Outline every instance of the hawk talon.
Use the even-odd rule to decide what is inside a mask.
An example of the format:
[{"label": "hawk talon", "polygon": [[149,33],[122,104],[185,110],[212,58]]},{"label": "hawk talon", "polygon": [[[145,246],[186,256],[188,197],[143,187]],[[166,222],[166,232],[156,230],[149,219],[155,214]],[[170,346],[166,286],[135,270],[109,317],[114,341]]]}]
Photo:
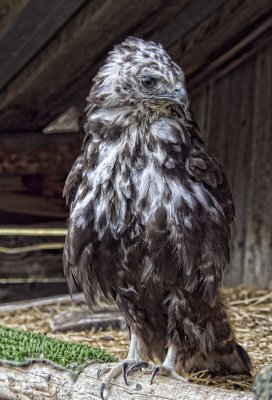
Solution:
[{"label": "hawk talon", "polygon": [[150,385],[152,385],[153,381],[157,374],[160,370],[160,366],[154,366],[150,380]]},{"label": "hawk talon", "polygon": [[[101,372],[105,372],[105,370],[110,370],[104,378],[100,386],[100,396],[102,400],[106,400],[104,396],[105,390],[107,390],[109,387],[111,383],[112,379],[116,378],[118,375],[122,374],[123,377],[126,385],[129,386],[129,383],[127,377],[128,373],[130,373],[134,370],[141,367],[149,366],[149,363],[143,361],[139,362],[135,360],[129,359],[128,359],[112,367],[100,367],[97,372],[98,379],[100,377],[101,373]],[[136,386],[135,390],[141,390],[142,386],[140,384],[136,384]]]},{"label": "hawk talon", "polygon": [[104,392],[106,388],[106,384],[104,383],[103,382],[100,386],[100,396],[102,400],[106,400],[104,396]]},{"label": "hawk talon", "polygon": [[122,365],[122,374],[126,385],[129,386],[127,378],[127,372],[128,362],[124,362]]},{"label": "hawk talon", "polygon": [[[213,351],[190,361],[191,368],[207,369],[219,360],[221,373],[250,373],[251,366],[249,357],[244,349],[236,343],[218,288],[224,267],[228,260],[230,232],[229,227],[234,217],[234,207],[228,183],[221,166],[216,159],[205,150],[190,112],[189,104],[181,69],[173,63],[161,46],[135,38],[128,38],[125,42],[115,47],[105,65],[98,72],[88,98],[86,133],[89,139],[83,142],[82,151],[76,160],[67,178],[64,189],[64,195],[70,208],[69,226],[64,249],[64,271],[71,291],[76,286],[82,286],[88,304],[92,308],[95,297],[102,291],[107,298],[116,292],[116,301],[130,323],[131,343],[127,359],[128,364],[113,367],[102,380],[100,392],[102,400],[113,379],[122,372],[127,385],[127,376],[144,353],[141,348],[143,341],[148,345],[150,353],[157,357],[168,348],[166,357],[162,365],[153,367],[151,378],[151,385],[159,371],[175,379],[184,380],[175,370],[177,357],[186,360],[187,351],[183,354],[183,346],[172,344],[175,335],[179,336],[186,316],[189,320],[187,335],[198,332],[201,326],[190,313],[195,309],[203,327],[203,339],[206,344],[214,343]],[[187,287],[178,278],[176,287],[165,279],[164,269],[174,260],[173,273],[188,276]],[[154,318],[160,325],[165,339],[160,351],[156,341]],[[222,347],[217,332],[226,334],[228,355],[215,349]],[[146,285],[153,272],[160,285],[151,285],[147,292]],[[189,257],[199,274],[195,274],[186,262]],[[193,347],[196,355],[202,347],[198,340]],[[214,249],[214,236],[204,232],[216,232],[217,245]],[[189,287],[198,287],[195,292],[187,296]],[[175,332],[168,330],[174,323],[176,327]],[[106,369],[102,368],[97,373],[98,378]],[[183,316],[184,300],[187,312]],[[136,53],[137,63],[131,62]],[[196,237],[196,243],[192,244],[192,237]],[[159,256],[161,268],[156,262]],[[171,245],[160,246],[170,241]],[[157,256],[154,251],[160,247]],[[150,61],[145,60],[148,53]],[[232,348],[229,354],[229,344]]]},{"label": "hawk talon", "polygon": [[149,367],[149,363],[145,361],[141,361],[136,363],[132,365],[131,365],[127,372],[127,376],[132,372],[136,370],[144,368],[148,368]]},{"label": "hawk talon", "polygon": [[165,375],[173,379],[185,382],[186,381],[188,381],[188,379],[178,374],[173,367],[171,367],[164,365],[155,365],[153,369],[150,381],[150,384],[151,386],[157,374],[160,372],[164,375]]},{"label": "hawk talon", "polygon": [[104,368],[100,367],[97,369],[97,371],[96,376],[97,374],[97,379],[99,379],[102,372],[102,369]]},{"label": "hawk talon", "polygon": [[101,374],[105,373],[106,372],[110,371],[111,367],[103,365],[102,366],[98,368],[96,373],[97,377],[97,379],[100,379]]}]

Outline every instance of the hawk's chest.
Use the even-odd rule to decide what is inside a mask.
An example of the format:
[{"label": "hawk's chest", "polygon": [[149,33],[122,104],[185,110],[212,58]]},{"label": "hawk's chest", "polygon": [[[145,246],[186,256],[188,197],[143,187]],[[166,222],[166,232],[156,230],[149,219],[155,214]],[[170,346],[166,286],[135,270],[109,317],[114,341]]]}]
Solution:
[{"label": "hawk's chest", "polygon": [[[146,226],[162,206],[166,211],[168,224],[174,223],[179,225],[181,221],[190,223],[188,216],[197,206],[201,197],[205,199],[205,191],[200,184],[193,182],[185,171],[187,139],[180,125],[171,120],[164,119],[153,124],[146,130],[132,125],[120,132],[119,136],[113,140],[106,140],[99,135],[94,135],[85,151],[87,163],[82,182],[77,194],[76,203],[73,215],[76,220],[77,225],[86,226],[91,223],[101,238],[108,227],[116,238],[136,223]],[[88,165],[88,160],[96,160],[89,163],[90,167]],[[187,211],[184,215],[183,210]]]}]

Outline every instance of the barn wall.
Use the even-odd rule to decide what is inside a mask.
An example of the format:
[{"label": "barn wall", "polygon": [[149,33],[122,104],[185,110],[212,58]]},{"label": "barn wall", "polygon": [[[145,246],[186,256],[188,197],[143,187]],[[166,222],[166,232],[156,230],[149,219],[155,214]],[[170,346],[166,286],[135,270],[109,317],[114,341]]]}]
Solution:
[{"label": "barn wall", "polygon": [[226,283],[231,286],[242,285],[266,288],[272,288],[272,187],[271,182],[272,170],[272,48],[271,42],[257,53],[236,67],[225,73],[216,75],[204,82],[199,88],[195,88],[191,95],[192,107],[196,118],[201,129],[209,151],[215,154],[224,166],[232,188],[236,209],[236,219],[233,231],[232,254],[231,267],[226,274]]},{"label": "barn wall", "polygon": [[[65,178],[80,149],[83,133],[44,135],[42,129],[72,105],[82,113],[91,79],[109,49],[129,34],[162,43],[176,62],[183,67],[187,77],[194,111],[210,151],[216,154],[226,169],[232,189],[236,206],[236,222],[233,230],[232,267],[226,273],[226,284],[234,286],[240,284],[257,287],[272,287],[272,267],[271,235],[272,219],[270,206],[272,194],[270,180],[272,165],[270,158],[272,135],[271,131],[272,89],[272,4],[271,0],[207,0],[201,7],[197,0],[183,1],[142,0],[135,4],[124,0],[115,2],[81,1],[76,5],[71,1],[55,21],[40,25],[41,14],[37,12],[37,6],[43,15],[51,8],[61,10],[62,0],[57,0],[44,8],[39,7],[42,1],[3,1],[7,6],[0,20],[0,25],[7,34],[0,37],[0,45],[4,58],[0,68],[4,71],[0,93],[0,221],[2,226],[65,227],[68,213],[62,198],[62,190]],[[62,269],[62,249],[6,254],[3,247],[19,247],[64,240],[64,238],[7,237],[1,236],[0,242],[0,301],[62,293],[67,290]],[[20,14],[16,13],[26,5],[30,5]],[[26,35],[21,35],[18,26],[25,30]],[[14,42],[17,46],[14,54]]]}]

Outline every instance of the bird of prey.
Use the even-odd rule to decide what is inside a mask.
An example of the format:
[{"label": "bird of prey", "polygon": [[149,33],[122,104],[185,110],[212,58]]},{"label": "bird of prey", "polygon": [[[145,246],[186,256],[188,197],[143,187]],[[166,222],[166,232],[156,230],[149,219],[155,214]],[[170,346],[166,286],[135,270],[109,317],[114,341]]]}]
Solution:
[{"label": "bird of prey", "polygon": [[127,359],[110,370],[104,378],[100,392],[102,398],[112,379],[122,371],[127,383],[127,372],[147,366],[150,360],[154,363],[151,382],[158,371],[177,379],[184,379],[180,374],[191,371],[207,370],[214,374],[250,373],[251,366],[249,356],[237,342],[229,320],[220,288],[223,271],[229,260],[230,227],[235,213],[232,198],[226,177],[217,159],[206,151],[191,113],[182,69],[173,61],[161,45],[130,37],[110,51],[106,61],[95,77],[88,97],[86,133],[81,152],[68,175],[64,191],[70,210],[69,226],[64,251],[64,270],[71,293],[81,287],[91,309],[101,294],[107,299],[114,300],[125,317],[130,331],[130,346]]}]

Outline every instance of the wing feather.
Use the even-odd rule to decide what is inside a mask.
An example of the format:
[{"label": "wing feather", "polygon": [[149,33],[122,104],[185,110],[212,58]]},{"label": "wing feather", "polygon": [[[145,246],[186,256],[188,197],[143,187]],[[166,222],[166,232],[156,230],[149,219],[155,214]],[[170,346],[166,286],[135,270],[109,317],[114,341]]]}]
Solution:
[{"label": "wing feather", "polygon": [[222,167],[219,163],[215,156],[208,154],[204,148],[201,139],[195,134],[193,137],[193,145],[186,162],[186,169],[190,176],[192,176],[195,180],[203,183],[210,193],[215,198],[222,209],[228,224],[232,223],[234,218],[235,212],[233,200],[229,185],[225,174]]},{"label": "wing feather", "polygon": [[[205,239],[202,245],[202,249],[197,268],[198,278],[198,289],[204,301],[213,307],[215,304],[224,269],[229,260],[230,225],[233,221],[234,215],[234,205],[229,185],[222,167],[214,156],[207,153],[203,146],[201,139],[196,134],[192,136],[192,147],[187,159],[185,167],[189,175],[196,181],[202,183],[205,188],[208,192],[216,201],[223,213],[223,217],[213,223],[207,223],[206,228]],[[195,291],[195,285],[193,287]]]},{"label": "wing feather", "polygon": [[80,154],[77,158],[72,167],[70,172],[67,177],[64,188],[63,193],[63,197],[65,197],[67,205],[71,206],[74,200],[75,196],[75,195],[82,180],[83,162],[83,154]]},{"label": "wing feather", "polygon": [[[95,234],[93,230],[89,225],[84,228],[78,227],[72,217],[68,222],[68,231],[65,242],[63,257],[64,274],[67,279],[68,288],[71,295],[79,290],[83,290],[87,302],[91,309],[94,304],[99,290],[98,282],[93,267],[92,269],[93,259],[93,243],[95,240]],[[77,193],[82,182],[82,179],[84,167],[84,152],[77,157],[66,180],[63,192],[67,204],[70,208],[70,214],[71,214],[75,205]]]}]

